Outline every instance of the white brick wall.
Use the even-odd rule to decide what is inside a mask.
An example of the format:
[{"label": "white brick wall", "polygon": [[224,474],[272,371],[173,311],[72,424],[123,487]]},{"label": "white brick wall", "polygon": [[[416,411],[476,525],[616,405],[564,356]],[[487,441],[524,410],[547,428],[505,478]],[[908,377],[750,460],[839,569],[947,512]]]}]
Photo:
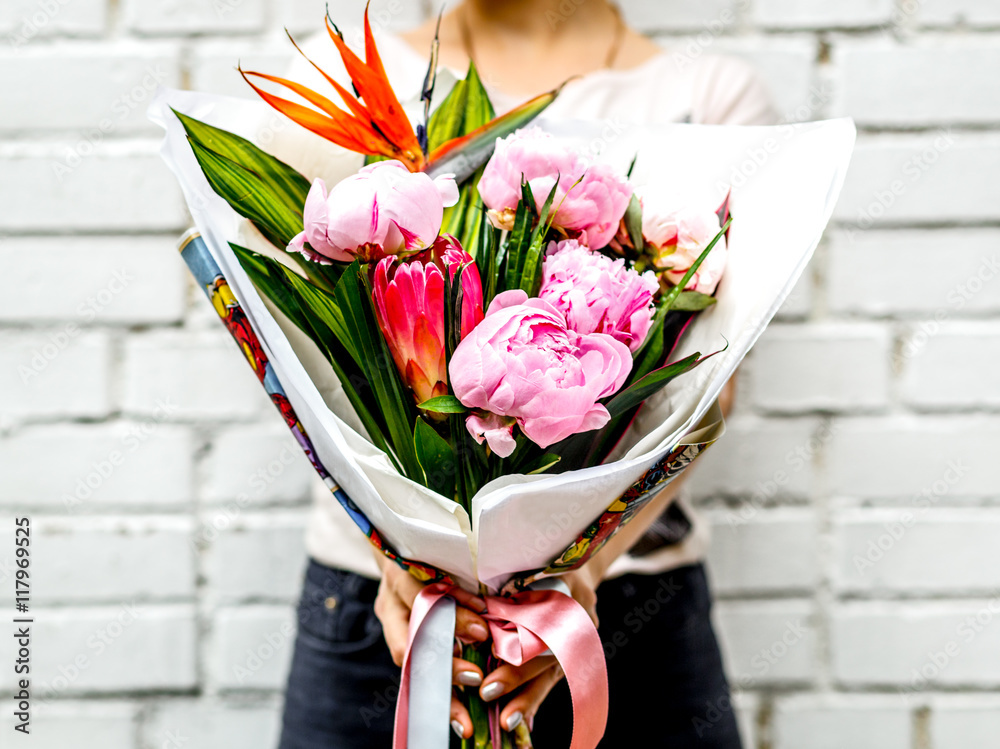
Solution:
[{"label": "white brick wall", "polygon": [[[785,121],[852,115],[862,130],[858,150],[832,227],[814,263],[746,366],[728,436],[700,462],[690,490],[714,529],[709,566],[718,600],[716,616],[749,749],[835,748],[938,749],[994,745],[1000,725],[1000,557],[1000,378],[1000,211],[995,176],[1000,170],[1000,108],[994,76],[1000,62],[1000,5],[994,0],[623,0],[628,19],[666,45],[739,55],[759,68]],[[157,82],[246,96],[235,61],[278,71],[290,53],[281,28],[307,34],[322,21],[322,0],[3,0],[0,8],[0,518],[30,511],[36,522],[37,677],[49,690],[36,715],[33,747],[274,747],[304,554],[301,536],[314,477],[175,253],[174,239],[189,223],[177,187],[157,155],[157,131],[144,114]],[[371,8],[377,26],[404,28],[438,9],[428,0],[375,0]],[[0,733],[11,731],[9,680],[0,680]],[[365,0],[331,2],[335,17],[358,18]],[[0,580],[11,534],[0,530]],[[126,625],[119,619],[133,605],[138,616]]]}]

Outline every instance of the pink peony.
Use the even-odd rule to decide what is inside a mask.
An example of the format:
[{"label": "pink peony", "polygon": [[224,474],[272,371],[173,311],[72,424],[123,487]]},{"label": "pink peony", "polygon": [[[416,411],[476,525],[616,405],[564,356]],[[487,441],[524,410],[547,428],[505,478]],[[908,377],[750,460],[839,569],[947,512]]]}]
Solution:
[{"label": "pink peony", "polygon": [[445,176],[433,180],[425,173],[411,173],[400,161],[385,161],[370,165],[337,184],[328,194],[323,179],[316,179],[308,194],[304,208],[304,230],[291,241],[287,250],[304,254],[311,260],[326,264],[331,260],[349,262],[357,258],[369,262],[387,255],[396,255],[423,249],[435,242],[441,227],[444,208],[458,202],[458,189],[453,177]]},{"label": "pink peony", "polygon": [[623,259],[614,260],[600,253],[592,252],[574,239],[551,244],[543,266],[543,279],[539,297],[563,313],[569,328],[581,334],[604,333],[627,345],[633,353],[642,345],[653,322],[652,300],[660,286],[653,272],[640,273],[626,267]]},{"label": "pink peony", "polygon": [[[701,254],[722,229],[718,215],[710,209],[694,209],[664,210],[656,205],[648,205],[653,201],[643,201],[643,234],[646,241],[653,249],[653,265],[660,270],[666,271],[665,276],[670,283],[675,285],[681,282],[684,276]],[[727,266],[728,254],[725,238],[722,238],[709,254],[685,288],[707,294],[713,294]]]},{"label": "pink peony", "polygon": [[604,427],[611,417],[599,400],[621,389],[633,365],[628,346],[605,334],[581,334],[567,328],[564,316],[547,301],[529,297],[521,290],[510,290],[495,297],[483,321],[456,347],[449,369],[453,394],[465,405],[488,413],[470,415],[466,426],[480,444],[485,437],[496,454],[506,458],[513,450],[512,430],[515,422],[529,439],[545,448],[574,434]]},{"label": "pink peony", "polygon": [[632,187],[607,164],[592,164],[583,156],[570,148],[562,141],[535,126],[517,131],[505,139],[498,139],[496,150],[486,167],[478,188],[495,226],[511,229],[521,193],[522,179],[528,181],[539,210],[558,180],[559,185],[553,204],[555,212],[553,226],[582,235],[589,247],[597,249],[607,246],[614,236],[631,199]]},{"label": "pink peony", "polygon": [[374,273],[373,298],[378,322],[403,381],[411,389],[418,404],[434,397],[447,394],[447,371],[444,332],[444,269],[454,278],[460,264],[467,264],[462,274],[463,300],[461,334],[465,337],[483,319],[481,279],[473,259],[450,237],[442,237],[431,250],[420,254],[408,262],[401,262],[395,257],[384,258],[377,265]]}]

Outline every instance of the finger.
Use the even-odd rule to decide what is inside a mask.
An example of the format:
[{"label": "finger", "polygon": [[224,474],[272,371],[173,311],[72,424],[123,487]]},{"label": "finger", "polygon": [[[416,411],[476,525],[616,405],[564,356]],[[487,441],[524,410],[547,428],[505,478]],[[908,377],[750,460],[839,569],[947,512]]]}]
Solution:
[{"label": "finger", "polygon": [[451,707],[450,714],[452,730],[461,738],[470,738],[473,733],[473,726],[471,718],[467,710],[457,697],[453,692],[451,700]]},{"label": "finger", "polygon": [[398,597],[389,592],[379,596],[378,605],[378,617],[382,625],[384,638],[388,646],[394,662],[397,666],[402,666],[409,639],[409,621],[410,611]]},{"label": "finger", "polygon": [[398,567],[394,569],[392,574],[387,576],[391,588],[407,607],[411,609],[416,598],[424,588],[424,584],[419,581],[409,573]]},{"label": "finger", "polygon": [[456,635],[468,644],[479,642],[485,642],[489,637],[489,630],[486,622],[482,617],[463,606],[456,607]]},{"label": "finger", "polygon": [[507,664],[503,664],[485,677],[480,693],[483,700],[487,702],[494,701],[504,695],[512,692],[522,685],[530,681],[557,663],[553,656],[545,656],[533,659],[527,663],[517,667]]},{"label": "finger", "polygon": [[481,669],[473,663],[459,658],[453,658],[453,684],[470,687],[478,687],[482,684],[483,676]]},{"label": "finger", "polygon": [[460,588],[456,588],[452,590],[451,595],[460,605],[465,607],[472,611],[482,614],[486,612],[486,603],[482,598]]},{"label": "finger", "polygon": [[523,720],[527,720],[530,729],[539,708],[550,692],[561,680],[564,674],[559,666],[555,665],[525,685],[505,706],[500,715],[500,722],[508,731],[513,730]]}]

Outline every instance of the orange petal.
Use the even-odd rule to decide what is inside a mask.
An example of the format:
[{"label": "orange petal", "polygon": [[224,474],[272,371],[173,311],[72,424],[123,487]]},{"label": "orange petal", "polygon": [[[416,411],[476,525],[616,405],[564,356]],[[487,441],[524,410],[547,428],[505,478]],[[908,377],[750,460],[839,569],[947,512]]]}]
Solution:
[{"label": "orange petal", "polygon": [[355,116],[366,121],[371,121],[371,115],[367,108],[363,105],[335,79],[329,75],[305,54],[289,32],[288,36],[293,45],[303,58],[313,66],[327,81],[338,93],[345,104]]}]

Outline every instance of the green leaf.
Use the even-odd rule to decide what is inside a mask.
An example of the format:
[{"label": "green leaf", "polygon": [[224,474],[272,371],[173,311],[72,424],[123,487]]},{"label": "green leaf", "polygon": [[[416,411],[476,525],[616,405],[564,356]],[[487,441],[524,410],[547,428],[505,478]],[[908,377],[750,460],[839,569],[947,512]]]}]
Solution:
[{"label": "green leaf", "polygon": [[356,260],[344,272],[334,294],[336,305],[343,314],[345,330],[353,339],[353,345],[359,356],[363,372],[374,391],[375,396],[387,425],[387,433],[393,449],[405,475],[417,481],[422,473],[415,453],[412,428],[416,414],[411,391],[402,383],[390,352],[376,321],[372,300],[372,293],[365,270]]},{"label": "green leaf", "polygon": [[642,231],[642,207],[639,198],[633,193],[624,217],[626,229],[633,246],[637,251],[642,252],[645,246],[645,242]]},{"label": "green leaf", "polygon": [[469,134],[494,119],[495,112],[474,63],[470,63],[466,78],[456,83],[445,99],[430,117],[428,124],[428,151],[433,152],[449,141]]},{"label": "green leaf", "polygon": [[385,437],[386,424],[364,376],[348,352],[348,348],[309,306],[307,301],[296,294],[291,279],[294,274],[275,260],[231,243],[241,265],[259,291],[274,303],[285,315],[310,338],[325,355],[342,385],[344,392],[374,445],[388,454],[391,460],[396,461]]},{"label": "green leaf", "polygon": [[683,278],[668,294],[664,296],[662,302],[668,310],[674,309],[677,297],[682,293],[701,265],[721,239],[725,236],[732,222],[730,217],[720,231],[692,265]]},{"label": "green leaf", "polygon": [[538,224],[531,236],[531,241],[524,259],[524,265],[520,280],[519,287],[530,296],[536,296],[541,280],[541,273],[542,257],[546,242],[546,237],[551,227],[551,219],[555,217],[550,213],[558,187],[558,179],[549,194],[540,212]]},{"label": "green leaf", "polygon": [[700,358],[700,353],[696,353],[678,362],[660,368],[640,379],[630,387],[623,390],[613,397],[605,406],[613,418],[644,402],[648,398],[666,386],[670,381],[694,368],[705,359]]},{"label": "green leaf", "polygon": [[691,312],[699,312],[717,303],[717,299],[715,297],[694,291],[683,291],[676,297],[670,310],[676,311]]},{"label": "green leaf", "polygon": [[445,395],[432,398],[419,404],[418,408],[429,412],[445,414],[463,414],[467,413],[469,409],[456,397],[452,395]]},{"label": "green leaf", "polygon": [[559,463],[563,459],[558,455],[550,453],[546,453],[532,461],[522,468],[521,472],[527,475],[535,475],[543,473]]},{"label": "green leaf", "polygon": [[297,211],[288,205],[267,181],[237,163],[215,153],[191,139],[191,145],[197,160],[214,191],[228,203],[238,213],[251,221],[274,246],[284,248],[303,228],[301,205]]},{"label": "green leaf", "polygon": [[455,494],[455,478],[456,474],[455,455],[452,446],[431,426],[420,417],[416,418],[413,437],[417,459],[424,474],[424,485],[448,499],[453,499]]},{"label": "green leaf", "polygon": [[241,166],[272,186],[275,195],[293,209],[301,212],[311,183],[294,169],[278,159],[268,154],[249,141],[239,136],[209,125],[175,110],[173,110],[184,128],[190,140],[217,155]]}]

